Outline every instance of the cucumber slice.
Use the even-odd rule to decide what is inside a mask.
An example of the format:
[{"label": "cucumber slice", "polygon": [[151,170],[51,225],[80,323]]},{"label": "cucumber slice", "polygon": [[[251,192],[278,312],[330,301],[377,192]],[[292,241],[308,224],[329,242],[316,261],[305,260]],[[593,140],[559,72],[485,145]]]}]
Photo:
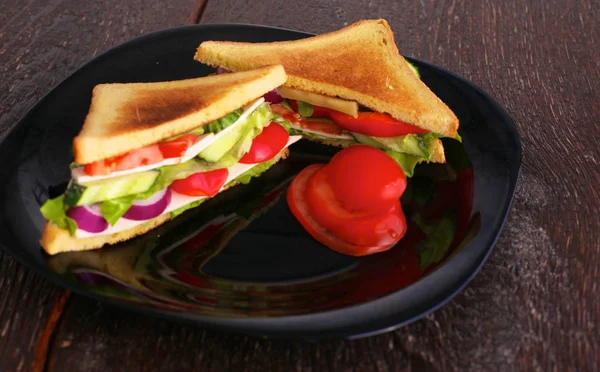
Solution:
[{"label": "cucumber slice", "polygon": [[240,140],[246,126],[242,124],[237,126],[236,128],[232,128],[229,132],[224,134],[223,136],[215,141],[200,153],[198,156],[203,159],[209,162],[217,162]]},{"label": "cucumber slice", "polygon": [[383,144],[388,148],[398,152],[401,152],[418,156],[429,158],[429,154],[425,152],[422,146],[420,145],[419,140],[416,135],[409,134],[403,136],[386,138],[382,137],[376,137],[377,141]]},{"label": "cucumber slice", "polygon": [[350,133],[355,139],[358,142],[363,144],[381,149],[385,149],[386,147],[384,144],[376,140],[372,137],[365,135],[357,133]]},{"label": "cucumber slice", "polygon": [[382,149],[390,149],[395,151],[426,158],[426,159],[430,159],[431,155],[431,149],[426,147],[425,141],[422,141],[418,135],[411,134],[395,137],[373,137],[355,133],[351,135],[360,143]]},{"label": "cucumber slice", "polygon": [[152,186],[159,175],[160,171],[154,170],[111,178],[93,181],[83,184],[72,182],[66,190],[64,201],[66,205],[73,206],[86,205],[106,200],[143,192],[148,190]]}]

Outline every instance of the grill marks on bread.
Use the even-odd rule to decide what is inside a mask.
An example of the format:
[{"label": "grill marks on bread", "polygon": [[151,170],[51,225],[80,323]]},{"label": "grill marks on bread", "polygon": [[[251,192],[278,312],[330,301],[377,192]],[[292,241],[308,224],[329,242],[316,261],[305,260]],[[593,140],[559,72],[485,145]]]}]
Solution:
[{"label": "grill marks on bread", "polygon": [[85,164],[126,153],[188,131],[218,119],[260,97],[283,84],[287,78],[283,66],[266,66],[251,71],[175,81],[152,83],[100,84],[94,88],[90,109],[81,131],[73,142],[75,161],[79,164]]},{"label": "grill marks on bread", "polygon": [[114,133],[123,133],[133,131],[140,129],[146,129],[167,122],[187,116],[210,105],[202,99],[202,94],[193,89],[185,88],[174,88],[163,91],[159,97],[153,91],[145,91],[136,93],[131,102],[126,106],[117,108],[117,114],[120,119],[114,127]]}]

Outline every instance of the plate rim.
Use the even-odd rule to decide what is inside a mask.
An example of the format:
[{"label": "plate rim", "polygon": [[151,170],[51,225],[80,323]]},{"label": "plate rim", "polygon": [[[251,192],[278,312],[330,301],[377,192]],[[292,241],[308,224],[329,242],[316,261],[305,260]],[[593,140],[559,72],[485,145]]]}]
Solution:
[{"label": "plate rim", "polygon": [[[314,334],[315,330],[304,332],[278,330],[282,323],[293,322],[310,322],[311,318],[337,316],[348,317],[345,313],[375,306],[390,299],[422,282],[432,281],[437,271],[456,259],[471,243],[433,272],[408,286],[384,296],[359,304],[306,314],[275,317],[230,318],[211,318],[197,315],[191,316],[184,312],[174,312],[138,306],[116,300],[87,291],[73,283],[52,273],[34,260],[28,259],[26,251],[6,245],[4,238],[0,239],[0,248],[17,260],[20,264],[58,286],[89,298],[124,310],[192,324],[197,326],[262,337],[277,338],[314,340],[319,339],[352,339],[366,337],[391,331],[411,323],[435,311],[446,304],[465,288],[477,274],[490,255],[498,240],[507,220],[514,200],[522,163],[522,145],[519,132],[514,121],[505,108],[494,98],[478,86],[466,79],[446,69],[407,55],[407,59],[441,72],[465,84],[488,101],[493,109],[514,136],[517,151],[515,167],[509,169],[509,177],[508,199],[500,213],[494,215],[501,218],[484,245],[485,253],[479,257],[472,271],[451,289],[444,290],[445,296],[442,300],[413,316],[398,322],[387,318],[398,316],[398,312],[393,312],[383,320],[388,326],[372,325],[373,319],[362,322],[363,329],[357,332],[346,329],[358,327],[353,324]],[[314,34],[286,28],[244,23],[211,23],[179,26],[157,30],[137,37],[116,45],[83,63],[40,98],[5,134],[0,142],[0,149],[20,130],[24,130],[28,118],[57,90],[63,85],[76,78],[79,73],[91,64],[138,43],[172,34],[232,28],[251,28],[257,30],[268,30],[278,32],[286,32],[300,36],[308,37]]]}]

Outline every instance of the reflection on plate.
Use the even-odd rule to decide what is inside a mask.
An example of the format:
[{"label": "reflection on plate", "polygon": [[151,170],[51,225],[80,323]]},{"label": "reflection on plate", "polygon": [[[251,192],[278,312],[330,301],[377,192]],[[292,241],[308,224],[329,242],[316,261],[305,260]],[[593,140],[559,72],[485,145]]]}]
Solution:
[{"label": "reflection on plate", "polygon": [[147,234],[130,241],[96,251],[65,253],[50,257],[42,253],[38,241],[44,221],[38,209],[50,193],[69,178],[70,148],[89,106],[92,88],[97,83],[171,80],[205,75],[213,71],[190,58],[198,43],[207,39],[262,41],[292,39],[308,36],[299,32],[255,26],[211,25],[176,28],[148,35],[118,47],[98,57],[64,81],[30,111],[0,145],[0,178],[6,181],[0,185],[0,245],[26,265],[55,283],[96,299],[151,314],[164,316],[204,326],[262,336],[313,339],[323,337],[358,337],[386,331],[414,320],[437,308],[459,291],[475,274],[491,250],[509,210],[520,164],[520,142],[511,119],[489,96],[466,81],[433,66],[414,60],[425,83],[454,110],[461,122],[462,143],[444,139],[449,165],[420,165],[401,201],[409,222],[407,235],[388,252],[359,258],[341,255],[328,249],[311,238],[289,212],[284,195],[293,176],[309,164],[325,162],[338,150],[304,141],[291,147],[292,155],[252,182],[232,189]]}]

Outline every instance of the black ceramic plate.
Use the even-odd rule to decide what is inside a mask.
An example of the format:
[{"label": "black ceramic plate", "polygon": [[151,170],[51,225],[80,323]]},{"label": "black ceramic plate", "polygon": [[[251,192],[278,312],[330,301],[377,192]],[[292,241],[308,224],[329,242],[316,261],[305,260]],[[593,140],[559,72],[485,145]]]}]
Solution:
[{"label": "black ceramic plate", "polygon": [[326,161],[336,150],[304,141],[292,146],[292,155],[246,186],[239,186],[151,232],[131,241],[97,251],[60,254],[51,258],[43,253],[38,242],[44,222],[38,208],[69,176],[71,140],[78,132],[87,112],[93,87],[98,83],[165,81],[206,75],[214,71],[192,59],[195,49],[204,40],[270,41],[303,38],[309,34],[273,28],[242,25],[211,25],[176,28],[144,36],[114,48],[85,65],[44,97],[16,126],[0,144],[0,242],[2,247],[31,269],[59,285],[87,296],[143,312],[188,321],[198,325],[262,336],[313,339],[323,337],[358,337],[384,332],[409,323],[441,306],[466,285],[479,269],[492,248],[508,213],[519,171],[521,151],[518,134],[509,116],[490,96],[468,82],[442,69],[415,60],[424,81],[460,118],[463,143],[445,140],[450,167],[422,166],[402,199],[409,223],[407,236],[389,252],[358,258],[340,255],[316,243],[299,225],[288,210],[284,195],[288,183],[299,170],[311,163]]}]

